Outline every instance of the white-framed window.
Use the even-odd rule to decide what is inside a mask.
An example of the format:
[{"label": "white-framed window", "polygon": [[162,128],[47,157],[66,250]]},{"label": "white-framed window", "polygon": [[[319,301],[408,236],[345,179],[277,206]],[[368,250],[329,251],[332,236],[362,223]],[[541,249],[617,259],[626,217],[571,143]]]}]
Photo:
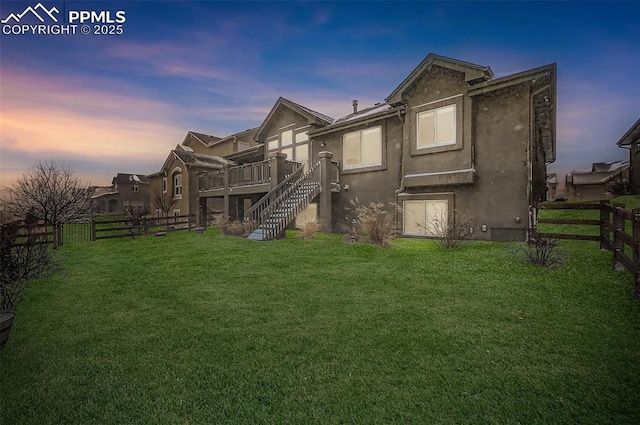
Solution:
[{"label": "white-framed window", "polygon": [[248,142],[241,142],[241,141],[237,143],[237,150],[240,151],[245,150],[251,147],[251,144]]},{"label": "white-framed window", "polygon": [[167,178],[165,176],[162,180],[162,192],[165,193],[167,192],[168,186]]},{"label": "white-framed window", "polygon": [[345,169],[361,168],[366,167],[382,165],[382,153],[381,126],[371,128],[354,132],[348,133],[343,136],[343,161]]},{"label": "white-framed window", "polygon": [[179,174],[175,174],[173,178],[174,188],[174,197],[177,198],[181,198],[182,196],[183,191],[182,182],[182,175],[180,172]]},{"label": "white-framed window", "polygon": [[306,171],[308,170],[309,166],[309,144],[307,143],[303,143],[305,144],[296,145],[295,150],[295,161],[299,162],[304,164],[305,170]]},{"label": "white-framed window", "polygon": [[418,113],[416,116],[417,126],[417,149],[423,149],[456,143],[456,105],[452,104],[438,108]]},{"label": "white-framed window", "polygon": [[448,224],[448,200],[405,200],[403,203],[403,234],[407,235],[424,236],[440,236]]},{"label": "white-framed window", "polygon": [[306,132],[300,132],[296,133],[295,138],[295,142],[298,143],[303,143],[307,141],[308,141],[308,131],[304,131]]},{"label": "white-framed window", "polygon": [[132,185],[131,188],[131,192],[137,193],[138,191],[139,193],[139,186],[137,185]]},{"label": "white-framed window", "polygon": [[267,140],[267,144],[268,150],[274,150],[278,149],[279,145],[279,139],[276,137]]},{"label": "white-framed window", "polygon": [[280,140],[281,144],[282,147],[289,146],[293,144],[293,129],[283,131],[280,136]]},{"label": "white-framed window", "polygon": [[286,154],[286,160],[291,161],[293,161],[293,149],[294,148],[291,147],[287,148],[281,149],[281,153]]}]

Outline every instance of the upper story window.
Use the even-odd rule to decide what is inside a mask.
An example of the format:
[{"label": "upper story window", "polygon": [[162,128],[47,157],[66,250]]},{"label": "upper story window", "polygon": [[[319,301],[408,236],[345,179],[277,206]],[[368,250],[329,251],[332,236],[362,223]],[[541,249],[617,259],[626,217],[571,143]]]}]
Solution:
[{"label": "upper story window", "polygon": [[292,145],[293,141],[293,130],[291,129],[292,130],[283,131],[280,138],[281,140],[281,146],[283,147]]},{"label": "upper story window", "polygon": [[287,155],[287,160],[291,161],[302,162],[307,168],[310,155],[310,148],[308,134],[309,126],[295,128],[295,124],[291,124],[282,128],[278,136],[272,136],[266,139],[267,147],[270,152],[279,151]]},{"label": "upper story window", "polygon": [[381,126],[344,134],[343,138],[343,161],[345,169],[361,168],[382,165],[382,153]]},{"label": "upper story window", "polygon": [[139,186],[137,185],[132,185],[131,188],[131,192],[139,192]]},{"label": "upper story window", "polygon": [[251,147],[251,144],[248,142],[241,142],[241,141],[237,143],[237,151],[240,151],[245,150]]},{"label": "upper story window", "polygon": [[422,112],[417,114],[417,148],[422,149],[452,144],[456,144],[456,108],[454,104]]},{"label": "upper story window", "polygon": [[174,188],[174,197],[177,198],[182,198],[182,174],[175,174],[173,178]]}]

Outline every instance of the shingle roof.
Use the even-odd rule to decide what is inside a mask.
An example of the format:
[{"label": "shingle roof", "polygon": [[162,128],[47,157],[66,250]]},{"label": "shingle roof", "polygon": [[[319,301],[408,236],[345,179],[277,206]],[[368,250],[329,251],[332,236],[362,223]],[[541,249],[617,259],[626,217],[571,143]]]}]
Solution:
[{"label": "shingle roof", "polygon": [[187,165],[193,165],[203,167],[211,168],[222,169],[224,165],[229,162],[224,159],[217,156],[212,156],[194,153],[195,152],[188,152],[181,150],[173,150],[172,152]]},{"label": "shingle roof", "polygon": [[206,145],[208,146],[222,139],[219,137],[191,131],[188,132],[190,133],[197,138]]},{"label": "shingle roof", "polygon": [[334,122],[334,119],[328,116],[306,107],[297,103],[285,98],[281,98],[297,106],[309,114],[310,114],[330,124]]},{"label": "shingle roof", "polygon": [[358,111],[357,113],[353,113],[339,118],[335,120],[334,125],[363,118],[364,117],[368,116],[391,109],[393,108],[384,102],[379,102],[370,107],[368,107]]},{"label": "shingle roof", "polygon": [[115,184],[140,183],[149,183],[149,179],[144,175],[140,174],[118,173],[112,180],[112,185]]}]

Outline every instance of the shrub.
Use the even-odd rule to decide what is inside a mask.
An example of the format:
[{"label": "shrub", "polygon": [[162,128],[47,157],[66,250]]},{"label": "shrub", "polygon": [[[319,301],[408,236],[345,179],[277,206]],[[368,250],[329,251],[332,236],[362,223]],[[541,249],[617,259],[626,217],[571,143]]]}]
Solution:
[{"label": "shrub", "polygon": [[352,222],[354,229],[366,234],[369,238],[370,242],[381,247],[390,247],[395,231],[394,225],[395,219],[393,213],[386,209],[383,203],[376,203],[372,202],[368,205],[359,204],[357,198],[355,201],[351,200],[350,202],[355,212],[355,217]]},{"label": "shrub", "polygon": [[559,240],[555,239],[547,239],[539,237],[540,238],[532,238],[529,242],[521,244],[512,252],[519,260],[538,266],[549,268],[561,268],[568,256],[568,251],[559,247]]},{"label": "shrub", "polygon": [[237,220],[232,220],[228,217],[220,215],[215,218],[215,225],[220,226],[221,234],[231,236],[246,236],[248,233],[248,222],[244,222]]},{"label": "shrub", "polygon": [[472,221],[465,219],[458,219],[452,223],[447,216],[433,216],[428,220],[429,226],[429,232],[433,234],[434,241],[441,249],[450,250],[460,248],[467,244],[474,239],[473,232],[473,225]]},{"label": "shrub", "polygon": [[321,231],[322,227],[322,221],[306,221],[302,226],[296,235],[296,238],[305,240],[316,239],[316,234]]}]

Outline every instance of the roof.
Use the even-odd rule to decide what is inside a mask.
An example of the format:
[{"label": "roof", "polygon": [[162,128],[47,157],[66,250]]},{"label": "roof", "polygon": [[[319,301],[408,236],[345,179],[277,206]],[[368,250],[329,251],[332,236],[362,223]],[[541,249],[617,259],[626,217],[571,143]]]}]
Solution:
[{"label": "roof", "polygon": [[361,110],[355,113],[337,119],[334,123],[328,126],[313,130],[308,134],[312,137],[329,134],[333,132],[379,120],[404,112],[405,108],[404,106],[391,106],[386,103],[377,103],[372,106]]},{"label": "roof", "polygon": [[640,119],[638,119],[631,127],[622,137],[617,143],[618,146],[629,146],[635,143],[640,141]]},{"label": "roof", "polygon": [[242,163],[251,162],[257,159],[262,159],[264,156],[264,144],[258,144],[243,150],[224,155],[224,159],[236,162],[237,163]]},{"label": "roof", "polygon": [[149,183],[149,179],[145,175],[139,174],[118,173],[112,180],[112,185],[118,184],[141,183],[146,184],[144,183]]},{"label": "roof", "polygon": [[114,190],[113,186],[104,187],[102,186],[97,186],[99,187],[94,187],[94,191],[91,197],[93,199],[108,195],[114,195],[120,193],[116,190]]},{"label": "roof", "polygon": [[330,117],[282,97],[279,97],[274,105],[254,136],[254,139],[258,139],[268,123],[277,110],[281,105],[285,106],[304,117],[307,118],[309,124],[314,124],[320,126],[325,126],[331,124],[334,120]]},{"label": "roof", "polygon": [[214,144],[218,144],[223,143],[229,140],[234,140],[239,138],[243,138],[245,136],[250,136],[247,138],[253,139],[255,135],[255,134],[259,129],[259,127],[254,127],[256,128],[251,128],[240,132],[229,135],[225,137],[214,143]]},{"label": "roof", "polygon": [[173,150],[174,155],[187,165],[199,166],[202,167],[222,169],[224,165],[229,162],[224,159],[217,156],[212,156],[200,154],[192,152],[188,152],[180,150]]},{"label": "roof", "polygon": [[624,172],[629,168],[629,163],[626,161],[616,161],[614,162],[593,163],[591,169],[575,170],[568,176],[568,180],[574,185],[592,185],[603,184]]},{"label": "roof", "polygon": [[210,146],[212,144],[222,139],[219,137],[205,134],[191,131],[190,132],[189,130],[188,135],[190,134],[200,141],[201,142],[206,146]]},{"label": "roof", "polygon": [[464,73],[466,81],[471,84],[481,81],[486,81],[492,79],[494,74],[489,66],[484,66],[462,61],[430,53],[425,58],[386,99],[387,103],[393,105],[401,103],[402,93],[412,85],[421,75],[427,71],[434,65],[456,70]]}]

